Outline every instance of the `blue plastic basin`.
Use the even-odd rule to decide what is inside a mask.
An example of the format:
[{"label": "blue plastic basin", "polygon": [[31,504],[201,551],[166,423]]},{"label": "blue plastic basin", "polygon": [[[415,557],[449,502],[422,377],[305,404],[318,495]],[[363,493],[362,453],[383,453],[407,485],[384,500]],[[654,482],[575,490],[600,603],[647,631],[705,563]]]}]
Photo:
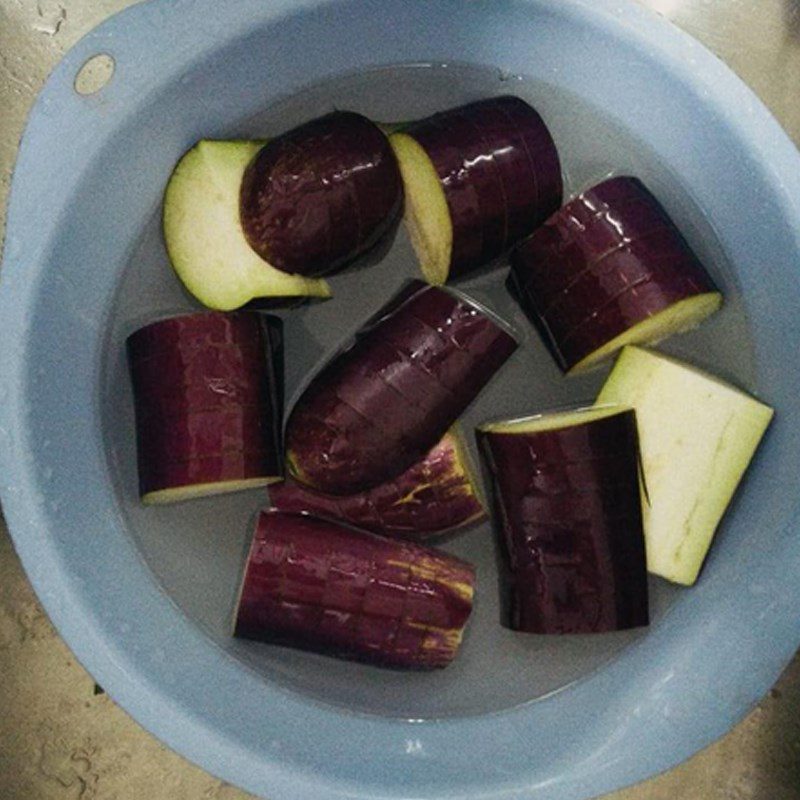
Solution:
[{"label": "blue plastic basin", "polygon": [[[112,698],[170,746],[226,780],[274,800],[448,798],[575,800],[600,794],[672,766],[726,731],[762,696],[800,644],[800,540],[798,536],[800,276],[800,157],[786,136],[753,94],[711,54],[656,16],[622,0],[500,0],[489,2],[402,0],[161,0],[137,6],[104,24],[75,46],[51,76],[31,115],[13,182],[0,293],[0,464],[3,508],[26,571],[59,632]],[[492,633],[491,554],[487,528],[452,546],[475,559],[488,581],[460,662],[437,676],[401,675],[229,639],[227,626],[253,513],[264,497],[250,494],[161,509],[141,509],[135,499],[130,398],[120,346],[126,333],[152,317],[191,307],[168,269],[158,231],[161,193],[176,159],[199,137],[255,135],[260,113],[278,99],[336,76],[369,74],[369,68],[413,64],[474,64],[477,82],[496,69],[500,91],[514,91],[513,76],[525,76],[563,141],[584,141],[566,160],[572,188],[605,170],[639,167],[661,191],[699,250],[712,260],[732,301],[729,314],[677,347],[758,394],[776,408],[776,417],[696,588],[680,591],[655,583],[656,612],[650,631],[627,638],[531,645],[503,632]],[[336,290],[342,298],[306,310],[309,331],[336,330],[329,343],[316,336],[294,363],[317,356],[382,297],[380,284],[368,277],[358,300],[359,278],[344,276]],[[110,53],[117,65],[112,81],[96,95],[80,96],[72,87],[78,68],[95,53]],[[435,94],[417,97],[407,88],[373,99],[385,115],[427,112]],[[642,146],[630,164],[607,164],[616,134]],[[563,401],[557,372],[543,354],[542,397]],[[478,89],[444,80],[438,91],[459,101]],[[381,274],[411,255],[403,233]],[[603,142],[585,119],[590,107],[603,115]],[[494,291],[483,277],[467,287],[491,302]],[[588,396],[600,377],[569,385]],[[495,389],[498,408],[508,398]]]}]

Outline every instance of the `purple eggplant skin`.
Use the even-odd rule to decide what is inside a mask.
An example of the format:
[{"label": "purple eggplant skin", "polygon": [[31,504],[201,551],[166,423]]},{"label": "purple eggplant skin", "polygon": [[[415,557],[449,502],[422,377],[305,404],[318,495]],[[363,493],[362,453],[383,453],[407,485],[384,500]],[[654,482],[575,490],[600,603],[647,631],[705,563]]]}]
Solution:
[{"label": "purple eggplant skin", "polygon": [[282,475],[283,356],[282,323],[277,317],[247,312],[224,313],[206,312],[169,318],[148,325],[128,336],[127,351],[134,396],[140,495],[144,497],[158,491],[199,484],[215,484],[261,478],[276,479]]},{"label": "purple eggplant skin", "polygon": [[453,433],[448,432],[425,456],[398,477],[364,492],[346,496],[333,496],[314,491],[290,479],[269,488],[270,501],[274,508],[289,512],[307,512],[317,516],[341,521],[358,528],[391,537],[400,537],[415,541],[421,541],[466,527],[485,518],[485,513],[468,467]]},{"label": "purple eggplant skin", "polygon": [[358,331],[352,344],[336,355],[311,381],[292,410],[286,429],[287,462],[290,474],[302,484],[328,495],[353,495],[392,480],[423,458],[438,442],[517,347],[515,339],[499,323],[468,300],[416,280]]},{"label": "purple eggplant skin", "polygon": [[522,99],[511,96],[503,96],[470,103],[413,123],[403,130],[425,150],[441,180],[453,227],[453,237],[450,276],[457,277],[493,261],[530,233],[559,208],[564,197],[560,162],[554,141],[541,116]]},{"label": "purple eggplant skin", "polygon": [[313,516],[272,510],[260,513],[243,580],[234,635],[399,669],[431,670],[446,667],[456,656],[472,606],[476,572],[470,564],[440,551],[409,542],[394,541]]},{"label": "purple eggplant skin", "polygon": [[714,282],[659,202],[637,178],[614,177],[577,196],[563,207],[512,253],[509,281],[512,294],[539,331],[561,369],[566,372],[622,333],[684,299],[718,291]]},{"label": "purple eggplant skin", "polygon": [[340,271],[374,249],[398,224],[403,209],[403,186],[395,156],[384,133],[365,117],[349,111],[337,111],[301,125],[269,141],[245,169],[240,194],[240,218],[245,235],[251,247],[274,267],[286,272],[316,277]]},{"label": "purple eggplant skin", "polygon": [[505,625],[513,630],[539,634],[599,633],[644,626],[649,622],[647,577],[638,470],[638,442],[634,411],[626,410],[609,417],[559,429],[526,433],[502,433],[478,430],[477,438],[483,462],[491,479],[495,524],[500,537],[505,588]]}]

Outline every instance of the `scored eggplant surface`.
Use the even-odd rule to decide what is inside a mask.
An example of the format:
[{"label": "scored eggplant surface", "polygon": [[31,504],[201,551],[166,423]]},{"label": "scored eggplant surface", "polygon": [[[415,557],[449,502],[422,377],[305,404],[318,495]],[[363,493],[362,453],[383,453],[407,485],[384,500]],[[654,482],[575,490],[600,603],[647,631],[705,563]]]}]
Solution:
[{"label": "scored eggplant surface", "polygon": [[260,514],[243,579],[234,635],[397,668],[432,669],[446,667],[457,653],[472,606],[475,576],[472,566],[446,553],[412,543],[393,541],[353,528],[303,514],[268,511]]},{"label": "scored eggplant surface", "polygon": [[315,277],[339,271],[372,250],[399,222],[403,206],[403,186],[395,156],[384,133],[371,121],[354,112],[338,111],[305,123],[268,142],[247,166],[241,185],[240,204],[241,221],[247,241],[258,254],[276,268],[289,273]]},{"label": "scored eggplant surface", "polygon": [[506,96],[477,101],[410,124],[391,137],[406,188],[406,222],[425,278],[438,285],[493,261],[530,233],[560,207],[563,191],[560,161],[552,136],[538,112],[518,97]]},{"label": "scored eggplant surface", "polygon": [[495,520],[504,562],[505,624],[513,630],[541,634],[596,633],[648,625],[648,593],[638,467],[637,429],[634,411],[627,409],[598,409],[577,411],[485,426],[477,431],[478,444],[492,484]]},{"label": "scored eggplant surface", "polygon": [[163,503],[264,485],[280,478],[283,473],[281,431],[283,408],[283,349],[281,321],[274,317],[251,312],[221,313],[208,312],[181,316],[156,322],[134,332],[127,340],[128,358],[134,393],[140,497],[146,503]]},{"label": "scored eggplant surface", "polygon": [[293,477],[311,488],[334,495],[356,494],[396,477],[426,456],[518,346],[515,339],[499,322],[468,299],[414,280],[358,331],[352,344],[333,358],[312,380],[292,410],[286,429],[287,464]]},{"label": "scored eggplant surface", "polygon": [[653,342],[695,326],[720,307],[722,299],[714,283],[662,206],[637,178],[617,177],[606,181],[579,195],[555,214],[511,255],[510,290],[541,334],[562,371],[575,372],[585,369],[612,355],[625,344]]},{"label": "scored eggplant surface", "polygon": [[289,512],[308,512],[318,516],[339,520],[371,532],[419,540],[459,529],[483,519],[485,515],[478,493],[476,479],[471,473],[465,446],[460,440],[460,434],[454,429],[446,434],[424,457],[399,476],[369,490],[352,495],[336,496],[317,492],[290,479],[270,487],[269,496],[273,508]]}]

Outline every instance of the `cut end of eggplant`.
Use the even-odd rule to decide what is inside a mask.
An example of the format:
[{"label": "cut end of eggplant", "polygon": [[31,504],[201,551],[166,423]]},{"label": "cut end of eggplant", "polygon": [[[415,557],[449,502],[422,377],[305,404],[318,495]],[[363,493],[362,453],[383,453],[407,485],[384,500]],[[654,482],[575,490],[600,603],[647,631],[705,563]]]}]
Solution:
[{"label": "cut end of eggplant", "polygon": [[389,138],[399,166],[405,189],[405,209],[404,222],[419,262],[422,273],[428,283],[442,286],[447,280],[451,261],[453,229],[445,194],[435,168],[425,151],[411,136],[403,133],[394,133]]},{"label": "cut end of eggplant", "polygon": [[275,477],[264,477],[199,484],[195,484],[153,491],[142,495],[141,500],[144,505],[164,505],[229,493],[264,487],[281,481],[283,477],[277,476]]},{"label": "cut end of eggplant", "polygon": [[637,347],[625,347],[597,398],[599,403],[622,402],[635,408],[639,432],[642,466],[649,501],[643,508],[648,570],[675,583],[691,585],[696,582],[718,526],[774,414],[773,409],[742,391],[692,366],[661,354]]},{"label": "cut end of eggplant", "polygon": [[627,405],[613,405],[584,407],[568,411],[564,411],[535,415],[518,419],[487,424],[480,426],[479,431],[486,433],[511,434],[523,434],[560,429],[588,423],[632,410]]},{"label": "cut end of eggplant", "polygon": [[239,308],[255,298],[330,297],[330,290],[325,281],[288,274],[274,268],[254,251],[246,240],[239,216],[240,187],[245,168],[264,145],[262,141],[224,141],[202,140],[184,155],[176,167],[167,186],[164,199],[163,228],[166,246],[174,270],[189,292],[205,306],[219,311]]},{"label": "cut end of eggplant", "polygon": [[717,292],[708,292],[687,298],[644,320],[608,342],[572,367],[567,373],[572,375],[587,371],[610,358],[621,349],[627,346],[655,344],[673,335],[685,332],[695,328],[711,315],[720,309],[723,301],[722,295]]}]

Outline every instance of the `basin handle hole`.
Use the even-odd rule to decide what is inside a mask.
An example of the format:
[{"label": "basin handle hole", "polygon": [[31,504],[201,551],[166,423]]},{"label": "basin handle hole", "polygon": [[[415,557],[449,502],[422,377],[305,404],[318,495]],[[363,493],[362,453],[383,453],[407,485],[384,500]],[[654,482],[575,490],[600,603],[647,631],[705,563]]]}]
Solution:
[{"label": "basin handle hole", "polygon": [[76,74],[74,88],[78,94],[86,96],[95,94],[104,88],[110,81],[115,71],[115,61],[112,56],[102,53],[93,56],[86,60]]}]

